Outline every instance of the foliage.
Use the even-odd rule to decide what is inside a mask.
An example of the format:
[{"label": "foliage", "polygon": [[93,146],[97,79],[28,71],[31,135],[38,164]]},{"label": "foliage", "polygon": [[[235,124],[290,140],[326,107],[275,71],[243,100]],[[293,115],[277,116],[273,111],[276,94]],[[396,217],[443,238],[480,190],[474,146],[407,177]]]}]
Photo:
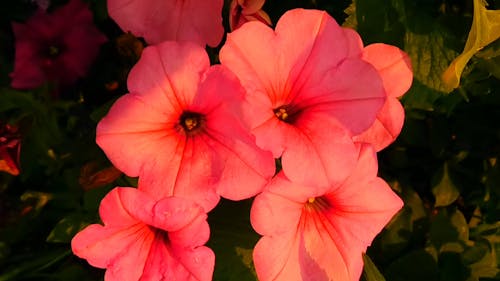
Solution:
[{"label": "foliage", "polygon": [[[415,78],[412,88],[402,99],[406,112],[405,127],[396,142],[379,154],[379,173],[404,200],[405,206],[376,239],[366,255],[364,280],[398,280],[459,281],[500,280],[500,108],[500,45],[498,40],[478,51],[464,68],[458,88],[445,95],[450,89],[441,79],[443,72],[463,50],[473,21],[474,9],[473,0],[373,0],[335,1],[320,0],[278,1],[268,0],[264,7],[274,23],[286,10],[297,7],[324,9],[346,26],[356,28],[366,44],[383,42],[399,46],[411,56]],[[32,1],[7,0],[0,12],[0,37],[2,41],[0,56],[0,120],[18,125],[23,136],[21,155],[21,174],[17,177],[0,172],[0,280],[102,280],[104,271],[93,268],[71,254],[69,242],[75,233],[90,223],[98,222],[97,212],[99,201],[113,186],[135,186],[135,179],[103,173],[111,165],[94,142],[96,124],[116,98],[125,93],[127,73],[138,58],[143,43],[136,38],[124,37],[121,31],[107,16],[105,1],[90,0],[96,25],[107,35],[109,42],[102,47],[100,56],[87,76],[56,98],[50,94],[52,85],[48,85],[32,91],[13,91],[7,74],[13,70],[14,44],[10,21],[24,21],[35,10]],[[251,202],[245,201],[241,206],[226,200],[208,215],[214,238],[207,243],[217,255],[214,280],[255,280],[250,252],[258,239],[247,221],[236,221],[232,217],[248,217]],[[84,185],[94,176],[101,171],[98,185]],[[491,0],[487,9],[500,9],[500,2]],[[217,49],[208,49],[212,61],[216,61]],[[63,0],[54,1],[53,6],[63,4]]]}]

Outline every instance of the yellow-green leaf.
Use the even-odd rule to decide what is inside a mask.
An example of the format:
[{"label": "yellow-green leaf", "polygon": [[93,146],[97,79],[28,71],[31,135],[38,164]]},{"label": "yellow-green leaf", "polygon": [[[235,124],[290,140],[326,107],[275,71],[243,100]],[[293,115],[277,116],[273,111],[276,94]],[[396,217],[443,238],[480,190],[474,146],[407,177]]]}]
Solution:
[{"label": "yellow-green leaf", "polygon": [[456,200],[460,194],[458,189],[452,181],[450,177],[447,163],[445,163],[443,169],[442,177],[437,184],[433,186],[432,191],[436,199],[435,206],[436,207],[448,206]]},{"label": "yellow-green leaf", "polygon": [[447,91],[449,92],[458,87],[461,75],[466,65],[473,55],[487,45],[500,38],[500,10],[487,10],[486,7],[487,3],[483,0],[474,0],[474,12],[472,25],[464,50],[450,65],[443,74],[442,78]]},{"label": "yellow-green leaf", "polygon": [[367,281],[383,281],[387,280],[384,277],[373,262],[368,255],[364,254],[363,255],[364,267],[364,271],[363,273]]}]

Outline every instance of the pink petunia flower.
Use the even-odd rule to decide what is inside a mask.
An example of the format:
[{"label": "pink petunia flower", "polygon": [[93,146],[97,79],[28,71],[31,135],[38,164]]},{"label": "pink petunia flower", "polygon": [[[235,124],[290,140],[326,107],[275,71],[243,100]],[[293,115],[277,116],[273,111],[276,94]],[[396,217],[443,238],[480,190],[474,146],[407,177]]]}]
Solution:
[{"label": "pink petunia flower", "polygon": [[243,121],[241,110],[244,99],[244,91],[237,78],[226,68],[220,65],[210,67],[208,56],[203,48],[192,43],[164,42],[164,43],[144,49],[141,58],[131,71],[128,78],[128,88],[130,92],[117,100],[108,113],[99,123],[97,129],[97,142],[116,167],[130,176],[139,176],[139,187],[158,198],[175,195],[192,198],[208,212],[218,203],[219,195],[232,200],[238,200],[248,198],[260,192],[269,179],[273,176],[275,168],[271,153],[263,151],[256,146],[255,141]]},{"label": "pink petunia flower", "polygon": [[353,172],[343,184],[323,187],[306,186],[292,182],[281,173],[276,176],[262,193],[256,197],[251,210],[251,223],[255,230],[263,236],[255,247],[253,255],[257,275],[261,281],[274,280],[294,281],[299,280],[321,281],[325,280],[346,281],[359,280],[363,266],[362,254],[373,239],[403,204],[401,200],[382,179],[377,177],[377,161],[375,152],[369,144],[360,145],[358,162]]},{"label": "pink petunia flower", "polygon": [[190,41],[198,44],[203,47],[207,45],[215,47],[219,44],[224,34],[224,29],[222,23],[222,15],[223,0],[206,0],[202,1],[194,0],[185,0],[181,1],[167,0],[107,0],[108,12],[111,18],[116,21],[123,31],[132,33],[138,37],[143,37],[149,44],[156,44],[166,40],[177,41]]},{"label": "pink petunia flower", "polygon": [[[220,53],[221,63],[231,69],[239,78],[247,92],[248,103],[258,106],[244,108],[259,147],[273,152],[274,157],[282,157],[283,172],[291,179],[310,185],[327,185],[333,181],[342,182],[354,166],[356,153],[351,135],[359,134],[371,126],[386,97],[380,75],[372,65],[361,58],[363,47],[358,34],[352,30],[341,28],[325,11],[296,9],[285,13],[278,22],[274,31],[261,22],[249,22],[228,35],[227,40]],[[311,172],[314,176],[305,175]]]},{"label": "pink petunia flower", "polygon": [[99,52],[100,45],[108,39],[94,26],[91,12],[85,3],[79,0],[71,0],[68,4],[57,9],[52,13],[47,13],[40,9],[25,23],[12,23],[15,39],[15,63],[14,70],[10,75],[12,79],[11,87],[22,89],[30,89],[40,86],[47,81],[55,82],[60,85],[69,85],[85,75]]},{"label": "pink petunia flower", "polygon": [[93,266],[106,269],[105,281],[172,280],[211,280],[215,261],[215,256],[211,249],[203,246],[208,240],[210,232],[206,214],[201,207],[186,199],[171,197],[156,201],[140,190],[133,188],[123,188],[119,187],[112,190],[101,202],[99,212],[104,225],[94,224],[88,226],[74,237],[71,243],[74,254],[85,259]]},{"label": "pink petunia flower", "polygon": [[353,138],[358,142],[364,142],[373,144],[376,150],[379,151],[385,148],[395,140],[401,131],[404,121],[404,110],[398,99],[409,89],[412,83],[413,76],[410,58],[405,52],[394,46],[379,43],[369,45],[363,49],[362,58],[373,65],[378,71],[382,79],[385,90],[386,90],[387,98],[382,108],[377,115],[377,118],[370,128]]},{"label": "pink petunia flower", "polygon": [[245,23],[251,21],[259,21],[265,24],[270,26],[272,24],[270,19],[266,12],[262,10],[263,5],[265,4],[265,0],[232,0],[229,11],[229,22],[231,31],[235,30]]}]

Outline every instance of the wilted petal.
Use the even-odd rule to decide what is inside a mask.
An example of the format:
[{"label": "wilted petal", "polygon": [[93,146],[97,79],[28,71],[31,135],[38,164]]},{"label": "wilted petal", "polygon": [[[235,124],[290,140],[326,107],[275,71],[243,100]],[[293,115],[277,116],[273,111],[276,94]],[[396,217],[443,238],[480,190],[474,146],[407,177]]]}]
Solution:
[{"label": "wilted petal", "polygon": [[6,172],[10,174],[15,176],[19,175],[20,171],[20,162],[21,140],[21,136],[16,126],[14,126],[0,122],[0,171]]},{"label": "wilted petal", "polygon": [[271,25],[271,21],[267,13],[262,10],[265,0],[232,0],[229,10],[229,18],[230,30],[232,31],[238,28],[245,23],[251,21],[259,21],[267,25]]}]

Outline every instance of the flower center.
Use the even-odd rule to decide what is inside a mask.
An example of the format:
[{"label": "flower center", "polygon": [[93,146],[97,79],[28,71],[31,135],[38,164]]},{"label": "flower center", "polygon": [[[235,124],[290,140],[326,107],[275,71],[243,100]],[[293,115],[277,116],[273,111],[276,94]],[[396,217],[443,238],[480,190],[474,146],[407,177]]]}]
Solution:
[{"label": "flower center", "polygon": [[287,106],[281,106],[277,108],[273,110],[273,111],[275,115],[279,120],[284,121],[286,122],[290,115],[289,108],[288,110]]},{"label": "flower center", "polygon": [[52,45],[50,47],[49,45],[48,52],[48,56],[53,58],[58,56],[59,55],[61,50],[60,49],[59,47]]},{"label": "flower center", "polygon": [[204,120],[203,115],[193,112],[189,112],[185,111],[181,116],[179,122],[180,125],[186,133],[191,133],[195,131],[201,127]]},{"label": "flower center", "polygon": [[331,204],[330,203],[326,198],[322,197],[312,197],[308,199],[308,200],[305,204],[305,206],[306,210],[313,211],[322,211],[331,208]]}]

